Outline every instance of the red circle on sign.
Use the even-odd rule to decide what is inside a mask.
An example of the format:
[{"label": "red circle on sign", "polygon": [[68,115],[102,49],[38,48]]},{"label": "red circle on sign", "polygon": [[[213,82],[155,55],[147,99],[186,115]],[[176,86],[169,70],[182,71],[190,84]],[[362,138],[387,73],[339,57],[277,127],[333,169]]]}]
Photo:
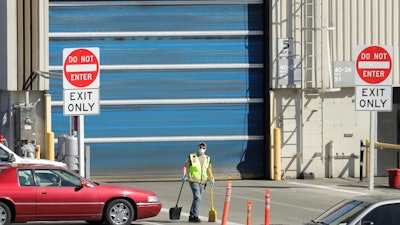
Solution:
[{"label": "red circle on sign", "polygon": [[66,78],[70,84],[76,87],[87,87],[91,85],[96,79],[99,73],[99,63],[96,55],[87,49],[76,49],[69,54],[66,58],[64,64],[64,73]]},{"label": "red circle on sign", "polygon": [[357,58],[356,65],[356,69],[359,76],[364,82],[371,84],[378,84],[386,80],[389,76],[391,72],[392,68],[392,62],[390,54],[383,48],[379,46],[369,46],[361,51]]}]

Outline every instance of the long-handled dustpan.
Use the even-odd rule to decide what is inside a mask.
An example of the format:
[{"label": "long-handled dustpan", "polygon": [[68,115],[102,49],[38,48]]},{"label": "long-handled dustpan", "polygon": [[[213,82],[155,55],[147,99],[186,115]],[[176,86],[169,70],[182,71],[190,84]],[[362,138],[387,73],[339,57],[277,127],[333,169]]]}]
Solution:
[{"label": "long-handled dustpan", "polygon": [[170,220],[178,220],[180,219],[180,215],[181,213],[182,207],[178,207],[178,204],[179,200],[182,190],[184,183],[183,181],[182,183],[178,197],[177,202],[175,207],[170,208],[169,212],[169,216]]}]

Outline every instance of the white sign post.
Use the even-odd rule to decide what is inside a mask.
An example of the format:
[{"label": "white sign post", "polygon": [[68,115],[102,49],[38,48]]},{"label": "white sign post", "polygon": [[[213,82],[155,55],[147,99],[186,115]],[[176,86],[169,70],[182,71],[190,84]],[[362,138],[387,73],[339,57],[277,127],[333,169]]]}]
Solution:
[{"label": "white sign post", "polygon": [[63,51],[63,83],[64,115],[69,116],[79,116],[79,139],[78,137],[79,145],[79,172],[81,176],[85,177],[84,164],[85,164],[84,157],[84,115],[96,115],[100,113],[100,96],[99,92],[100,82],[100,48],[65,48]]},{"label": "white sign post", "polygon": [[374,186],[375,166],[375,145],[376,131],[377,111],[392,111],[392,105],[392,58],[393,46],[357,46],[356,50],[357,56],[355,68],[356,68],[355,81],[356,85],[355,90],[355,101],[356,105],[355,107],[357,111],[370,111],[370,145],[369,190],[373,190]]}]

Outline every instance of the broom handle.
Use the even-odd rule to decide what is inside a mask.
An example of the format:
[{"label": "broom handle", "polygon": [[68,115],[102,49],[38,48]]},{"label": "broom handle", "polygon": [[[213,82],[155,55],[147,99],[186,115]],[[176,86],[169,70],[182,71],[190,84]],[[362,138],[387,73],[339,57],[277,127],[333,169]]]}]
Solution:
[{"label": "broom handle", "polygon": [[[212,210],[213,209],[214,211],[214,207],[213,194],[213,185],[210,185],[211,187],[210,191],[211,195]],[[209,170],[211,177],[214,177],[212,173],[212,164],[210,164],[209,169],[211,170]]]},{"label": "broom handle", "polygon": [[214,210],[214,206],[213,195],[213,188],[211,184],[210,194],[211,192],[211,205],[212,203],[211,207],[213,211]]},{"label": "broom handle", "polygon": [[182,190],[184,183],[183,181],[182,183],[178,197],[176,205],[177,208],[178,204]]}]

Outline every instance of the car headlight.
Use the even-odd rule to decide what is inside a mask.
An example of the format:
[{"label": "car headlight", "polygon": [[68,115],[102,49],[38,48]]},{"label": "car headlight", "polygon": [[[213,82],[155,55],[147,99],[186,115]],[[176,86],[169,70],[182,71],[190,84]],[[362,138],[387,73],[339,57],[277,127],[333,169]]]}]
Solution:
[{"label": "car headlight", "polygon": [[148,196],[148,202],[157,202],[157,196]]}]

